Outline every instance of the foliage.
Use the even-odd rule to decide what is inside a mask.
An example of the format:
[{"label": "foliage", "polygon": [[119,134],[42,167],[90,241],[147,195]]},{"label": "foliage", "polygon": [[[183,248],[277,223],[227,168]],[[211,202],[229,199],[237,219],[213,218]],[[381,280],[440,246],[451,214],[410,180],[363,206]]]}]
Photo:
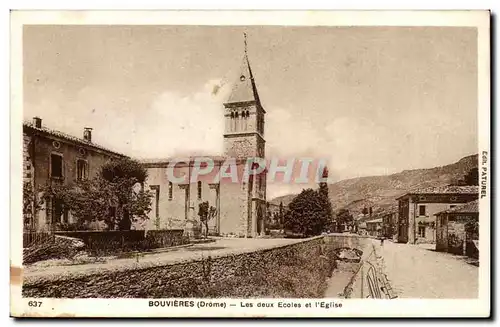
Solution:
[{"label": "foliage", "polygon": [[467,217],[464,223],[465,223],[465,231],[473,237],[478,237],[479,229],[479,222],[477,218],[478,217],[474,217],[468,216],[470,217]]},{"label": "foliage", "polygon": [[[333,212],[331,202],[329,196],[329,191],[327,182],[320,182],[319,184],[318,195],[321,202],[321,206],[323,210],[323,213],[325,217],[327,224],[331,224],[333,220]],[[328,168],[325,167],[323,171],[322,176],[323,178],[328,179],[329,171],[328,173]]]},{"label": "foliage", "polygon": [[[332,222],[333,215],[332,208],[328,194],[328,186],[327,182],[320,182],[318,190],[307,189],[302,191],[299,195],[295,197],[289,205],[287,211],[284,215],[284,228],[295,233],[299,233],[308,236],[318,235],[329,227]],[[328,169],[324,167],[322,178],[328,178]],[[280,202],[280,211],[283,212],[283,206]]]},{"label": "foliage", "polygon": [[102,180],[107,182],[113,199],[116,201],[115,222],[119,230],[130,230],[133,219],[147,219],[147,214],[151,209],[151,202],[152,194],[148,191],[144,191],[142,188],[138,191],[133,188],[138,184],[143,185],[147,177],[147,171],[138,161],[127,158],[110,161],[101,167],[100,173]]},{"label": "foliage", "polygon": [[352,214],[350,213],[348,209],[341,209],[336,213],[336,218],[337,232],[341,232],[343,231],[345,227],[353,226],[354,224],[354,218]]},{"label": "foliage", "polygon": [[479,172],[477,167],[472,169],[464,176],[465,185],[479,185]]},{"label": "foliage", "polygon": [[215,207],[211,206],[210,205],[208,201],[207,201],[200,203],[199,206],[198,214],[200,218],[201,223],[205,226],[205,238],[207,237],[208,233],[208,222],[215,217],[217,213],[217,209]]},{"label": "foliage", "polygon": [[32,223],[32,219],[36,216],[36,212],[37,212],[41,209],[42,201],[38,199],[35,191],[31,182],[23,182],[23,215],[24,223],[27,224]]},{"label": "foliage", "polygon": [[459,180],[456,184],[456,185],[465,186],[470,186],[479,185],[479,171],[477,167],[470,169],[463,177],[463,178]]},{"label": "foliage", "polygon": [[150,191],[144,191],[141,185],[147,176],[146,170],[135,161],[128,159],[123,159],[118,161],[112,161],[104,165],[101,169],[100,175],[90,180],[79,181],[71,185],[49,183],[42,188],[44,202],[49,199],[58,201],[76,217],[78,228],[87,229],[93,229],[102,222],[110,229],[131,230],[132,221],[148,219],[147,215],[151,209],[152,195]]},{"label": "foliage", "polygon": [[284,213],[285,215],[283,203],[281,200],[279,207],[279,214],[278,212],[279,222],[282,227],[284,223]]},{"label": "foliage", "polygon": [[103,179],[113,183],[128,180],[132,187],[136,183],[144,183],[147,178],[147,171],[138,161],[127,158],[117,160],[112,160],[108,162],[101,167],[100,175],[101,175]]},{"label": "foliage", "polygon": [[294,233],[301,233],[305,236],[319,235],[328,224],[328,218],[326,214],[325,203],[323,197],[316,191],[312,189],[306,189],[296,196],[288,206],[289,210],[285,213],[284,224],[285,229],[293,232]]}]

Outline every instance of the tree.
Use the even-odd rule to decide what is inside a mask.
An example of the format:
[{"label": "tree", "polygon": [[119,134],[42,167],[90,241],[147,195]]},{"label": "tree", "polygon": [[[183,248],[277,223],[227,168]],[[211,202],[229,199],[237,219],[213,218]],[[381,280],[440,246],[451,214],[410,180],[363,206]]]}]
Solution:
[{"label": "tree", "polygon": [[25,226],[31,228],[36,227],[33,225],[34,221],[33,220],[36,215],[36,212],[40,211],[41,205],[41,201],[37,199],[36,193],[31,182],[23,182],[23,218]]},{"label": "tree", "polygon": [[479,172],[477,167],[472,169],[465,175],[464,176],[464,181],[465,185],[479,185]]},{"label": "tree", "polygon": [[353,226],[354,222],[354,220],[353,216],[349,211],[348,209],[340,209],[337,213],[336,217],[338,232],[343,232],[344,228],[349,226]]},{"label": "tree", "polygon": [[215,217],[217,213],[217,209],[215,207],[211,206],[210,206],[208,201],[206,201],[199,204],[198,214],[200,218],[201,223],[204,225],[205,229],[205,238],[207,238],[208,234],[208,222]]},{"label": "tree", "polygon": [[[152,194],[148,191],[144,191],[143,185],[147,177],[147,170],[137,161],[127,158],[110,161],[101,167],[100,173],[102,180],[108,183],[108,189],[116,202],[115,223],[120,230],[130,230],[133,219],[147,219],[147,214],[151,209],[151,202]],[[140,190],[134,190],[134,187],[140,183]]]},{"label": "tree", "polygon": [[[320,182],[319,185],[318,193],[321,203],[322,210],[328,225],[331,225],[333,221],[333,212],[331,202],[329,196],[329,190],[327,182]],[[326,166],[323,171],[322,176],[324,179],[328,179],[329,173],[328,169]]]},{"label": "tree", "polygon": [[470,169],[464,176],[463,174],[463,178],[451,184],[452,185],[466,186],[470,186],[479,185],[479,171],[477,167]]},{"label": "tree", "polygon": [[300,233],[306,236],[318,235],[322,232],[329,222],[325,212],[324,202],[322,196],[316,191],[312,189],[305,189],[291,201],[288,207],[289,208],[285,215],[284,224],[285,222],[285,229],[296,233]]},{"label": "tree", "polygon": [[44,200],[59,201],[77,220],[78,229],[87,229],[89,225],[104,221],[109,229],[131,230],[133,220],[148,219],[147,215],[151,209],[152,193],[144,190],[142,186],[147,177],[147,171],[137,162],[129,158],[109,162],[102,166],[99,175],[92,179],[80,181],[70,185],[52,183],[45,185],[42,191]]},{"label": "tree", "polygon": [[279,207],[279,215],[278,213],[279,220],[279,224],[281,227],[279,228],[283,228],[284,222],[284,210],[283,203],[281,200]]}]

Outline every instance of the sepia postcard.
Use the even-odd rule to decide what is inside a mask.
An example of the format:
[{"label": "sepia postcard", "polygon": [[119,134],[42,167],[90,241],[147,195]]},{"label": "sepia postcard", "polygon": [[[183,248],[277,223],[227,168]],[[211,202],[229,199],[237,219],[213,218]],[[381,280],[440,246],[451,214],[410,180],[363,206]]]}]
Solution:
[{"label": "sepia postcard", "polygon": [[490,11],[11,11],[11,118],[10,313],[15,317],[487,317],[491,316],[490,236],[491,159],[490,142]]}]

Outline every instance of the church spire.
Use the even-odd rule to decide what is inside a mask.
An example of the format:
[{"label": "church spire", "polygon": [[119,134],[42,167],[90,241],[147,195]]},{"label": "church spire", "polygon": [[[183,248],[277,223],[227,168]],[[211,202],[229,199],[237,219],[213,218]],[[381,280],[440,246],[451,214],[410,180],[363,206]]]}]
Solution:
[{"label": "church spire", "polygon": [[245,57],[248,58],[247,53],[247,35],[245,31],[244,34],[244,49]]},{"label": "church spire", "polygon": [[240,69],[238,77],[234,84],[226,104],[236,103],[240,103],[254,101],[260,104],[260,101],[248,57],[248,52],[247,35],[248,34],[244,33],[244,55],[242,63]]}]

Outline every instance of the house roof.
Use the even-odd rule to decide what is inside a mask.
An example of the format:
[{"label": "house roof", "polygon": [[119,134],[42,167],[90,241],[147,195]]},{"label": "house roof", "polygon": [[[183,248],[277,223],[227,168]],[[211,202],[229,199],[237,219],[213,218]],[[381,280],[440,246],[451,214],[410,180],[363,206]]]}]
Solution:
[{"label": "house roof", "polygon": [[443,186],[423,188],[418,188],[411,191],[397,198],[399,199],[408,195],[429,194],[479,194],[479,186],[466,186],[446,185],[448,186]]},{"label": "house roof", "polygon": [[24,121],[22,127],[33,131],[39,133],[55,137],[78,144],[83,146],[92,148],[110,153],[116,155],[116,156],[127,157],[127,156],[121,153],[112,150],[97,144],[85,140],[63,132],[53,129],[48,128],[44,126],[40,127],[36,127],[32,122],[28,121]]},{"label": "house roof", "polygon": [[479,211],[479,200],[475,200],[452,208],[447,210],[442,211],[435,214],[435,215],[446,214],[450,214],[471,213],[478,213]]}]

